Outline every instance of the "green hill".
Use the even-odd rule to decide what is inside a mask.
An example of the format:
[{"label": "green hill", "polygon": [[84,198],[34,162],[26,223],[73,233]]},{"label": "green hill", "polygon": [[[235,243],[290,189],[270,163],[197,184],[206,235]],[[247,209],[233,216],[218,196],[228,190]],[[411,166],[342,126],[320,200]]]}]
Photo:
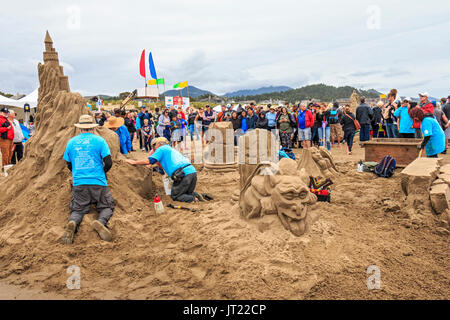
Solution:
[{"label": "green hill", "polygon": [[302,100],[306,100],[312,98],[324,101],[330,101],[345,98],[349,98],[354,90],[356,90],[359,96],[364,96],[368,98],[378,98],[380,93],[373,89],[367,90],[359,90],[350,86],[336,87],[323,84],[314,84],[282,92],[267,93],[263,94],[237,97],[240,100],[253,100],[258,101],[269,100],[271,99],[288,101],[291,103]]}]

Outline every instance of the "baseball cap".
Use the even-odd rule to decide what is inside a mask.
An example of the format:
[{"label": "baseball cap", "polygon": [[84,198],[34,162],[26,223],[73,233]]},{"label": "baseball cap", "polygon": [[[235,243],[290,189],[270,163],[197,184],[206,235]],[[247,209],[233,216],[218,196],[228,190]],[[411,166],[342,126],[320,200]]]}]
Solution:
[{"label": "baseball cap", "polygon": [[9,113],[9,109],[6,107],[4,107],[0,109],[0,112],[5,113]]},{"label": "baseball cap", "polygon": [[428,97],[430,95],[426,92],[421,92],[420,91],[419,96],[424,96]]},{"label": "baseball cap", "polygon": [[402,100],[405,101],[411,102],[411,98],[410,97],[406,97]]}]

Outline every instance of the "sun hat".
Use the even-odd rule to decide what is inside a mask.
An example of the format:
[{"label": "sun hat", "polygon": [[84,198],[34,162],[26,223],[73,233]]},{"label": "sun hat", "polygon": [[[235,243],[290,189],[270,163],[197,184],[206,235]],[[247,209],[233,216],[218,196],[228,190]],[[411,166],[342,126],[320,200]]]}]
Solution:
[{"label": "sun hat", "polygon": [[402,100],[405,101],[411,102],[411,98],[410,97],[406,97]]},{"label": "sun hat", "polygon": [[121,127],[124,123],[124,119],[120,117],[118,118],[114,116],[111,116],[104,124],[105,127],[108,128],[117,128]]},{"label": "sun hat", "polygon": [[428,97],[430,95],[426,92],[421,92],[420,91],[419,96],[424,96]]},{"label": "sun hat", "polygon": [[164,137],[160,137],[153,139],[151,142],[151,147],[153,148],[154,145],[158,143],[165,145],[168,145],[169,143],[169,141]]},{"label": "sun hat", "polygon": [[81,115],[79,119],[79,122],[75,124],[74,123],[75,127],[83,129],[90,129],[98,126],[98,124],[93,122],[93,120],[92,116],[85,114],[86,115]]}]

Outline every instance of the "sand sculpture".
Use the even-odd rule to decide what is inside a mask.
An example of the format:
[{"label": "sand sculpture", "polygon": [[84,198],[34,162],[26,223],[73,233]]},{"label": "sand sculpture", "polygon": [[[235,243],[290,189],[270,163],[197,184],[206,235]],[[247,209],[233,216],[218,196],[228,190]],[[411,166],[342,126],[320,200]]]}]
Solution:
[{"label": "sand sculpture", "polygon": [[359,97],[356,91],[357,90],[353,90],[353,93],[351,94],[349,104],[350,104],[351,112],[355,113],[357,108],[359,104]]},{"label": "sand sculpture", "polygon": [[238,146],[238,158],[240,178],[240,187],[242,188],[249,177],[260,163],[270,163],[268,162],[277,163],[278,161],[278,157],[279,143],[274,134],[267,130],[263,129],[256,129],[246,133],[244,136],[239,137]]},{"label": "sand sculpture", "polygon": [[211,135],[211,139],[206,148],[204,154],[204,169],[216,172],[232,172],[237,171],[238,167],[235,155],[234,138],[234,134],[233,127],[231,122],[213,122],[209,128],[209,134]]},{"label": "sand sculpture", "polygon": [[338,171],[335,165],[332,157],[330,152],[326,148],[322,147],[319,148],[314,147],[307,149],[302,149],[297,166],[297,170],[301,170],[303,167],[308,175],[317,178],[330,178],[338,174]]},{"label": "sand sculpture", "polygon": [[275,174],[269,170],[269,164],[260,164],[256,166],[253,172],[248,178],[241,190],[239,202],[240,212],[241,216],[247,219],[256,218],[271,214],[277,214],[284,228],[296,236],[302,236],[307,230],[309,225],[308,212],[309,206],[313,204],[317,201],[317,197],[308,190],[309,176],[304,169],[297,170],[295,160],[284,158],[278,163],[278,169]]},{"label": "sand sculpture", "polygon": [[[33,248],[37,250],[57,241],[69,215],[69,203],[71,198],[69,180],[72,176],[63,159],[63,154],[68,141],[80,132],[74,125],[82,114],[90,114],[85,101],[79,93],[70,92],[68,80],[64,75],[48,31],[45,38],[44,64],[38,63],[38,74],[40,83],[36,119],[36,129],[34,135],[25,145],[24,159],[8,171],[9,175],[5,178],[0,196],[0,221],[0,244],[5,241],[12,245],[27,241],[33,241]],[[110,190],[114,198],[118,210],[132,205],[130,198],[134,195],[133,203],[139,203],[140,199],[135,197],[136,193],[142,197],[152,198],[152,187],[151,170],[123,165],[125,158],[119,151],[119,140],[117,134],[104,127],[96,127],[94,133],[103,137],[108,143],[113,161],[113,166],[107,177]],[[29,226],[26,233],[20,231],[22,226]],[[33,255],[33,250],[24,253],[24,257],[28,254]],[[114,234],[114,216],[111,225]],[[125,173],[130,179],[123,179]]]}]

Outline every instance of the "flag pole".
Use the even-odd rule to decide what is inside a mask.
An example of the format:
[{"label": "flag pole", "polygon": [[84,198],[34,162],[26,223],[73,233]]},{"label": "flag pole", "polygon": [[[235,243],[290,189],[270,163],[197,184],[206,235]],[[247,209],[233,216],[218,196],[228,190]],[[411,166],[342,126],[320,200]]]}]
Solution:
[{"label": "flag pole", "polygon": [[189,99],[189,85],[187,85],[187,96]]}]

